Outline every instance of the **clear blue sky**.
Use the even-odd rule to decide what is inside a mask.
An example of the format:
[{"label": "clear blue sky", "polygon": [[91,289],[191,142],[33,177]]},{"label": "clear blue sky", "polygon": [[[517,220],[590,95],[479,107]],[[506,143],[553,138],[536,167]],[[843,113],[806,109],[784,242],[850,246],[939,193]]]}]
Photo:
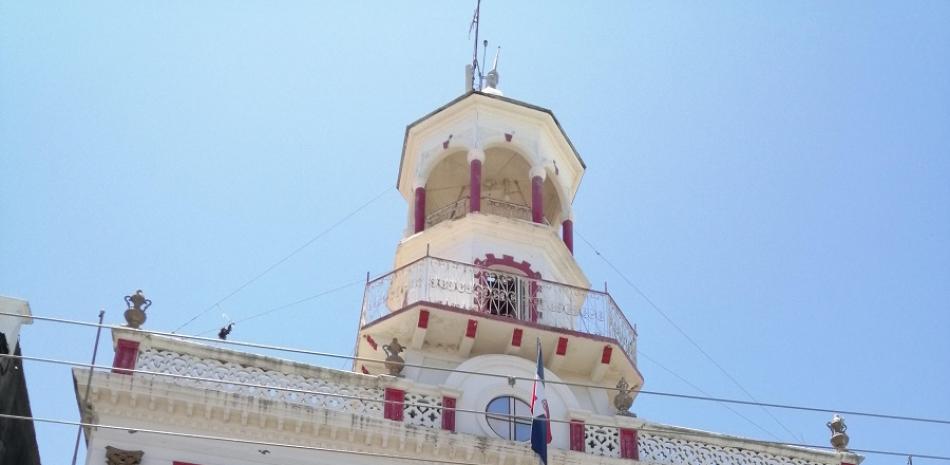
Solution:
[{"label": "clear blue sky", "polygon": [[[508,96],[553,109],[589,166],[575,203],[576,227],[759,400],[950,419],[950,2],[506,2],[484,1],[482,35],[502,47],[501,86]],[[35,314],[90,320],[104,307],[109,323],[122,323],[123,296],[141,287],[153,301],[146,328],[170,331],[387,187],[384,197],[221,306],[235,320],[389,269],[406,218],[405,205],[394,187],[405,125],[460,94],[471,45],[466,35],[474,2],[90,2],[57,4],[3,1],[0,15],[0,294],[28,299]],[[638,330],[642,352],[713,395],[740,398],[744,395],[578,239],[577,257],[593,283],[605,282]],[[362,289],[357,285],[234,328],[237,339],[348,353],[352,348]],[[950,455],[950,427],[850,417],[851,446]],[[645,419],[766,439],[772,437],[717,404],[642,396],[633,407]],[[36,416],[72,419],[79,417],[66,368],[27,362],[28,383]],[[94,331],[39,322],[24,329],[23,348],[30,355],[87,361]],[[758,407],[736,408],[783,440],[827,444],[826,415],[773,410],[794,438]],[[75,429],[37,424],[44,463],[69,463]],[[642,357],[647,389],[695,394],[694,388]],[[223,320],[216,309],[185,329],[190,334],[218,328]],[[904,463],[904,459],[870,456],[866,464]],[[104,342],[100,360],[111,362],[112,349]],[[339,367],[341,362],[303,358]]]}]

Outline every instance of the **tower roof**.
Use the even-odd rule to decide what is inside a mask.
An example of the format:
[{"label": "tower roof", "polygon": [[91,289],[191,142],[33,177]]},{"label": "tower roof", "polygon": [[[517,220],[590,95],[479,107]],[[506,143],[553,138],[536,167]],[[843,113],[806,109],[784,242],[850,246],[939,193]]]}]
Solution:
[{"label": "tower roof", "polygon": [[[575,163],[581,175],[586,165],[552,110],[507,97],[479,91],[470,91],[437,108],[431,112],[409,124],[406,129],[396,187],[405,193],[412,189],[412,184],[414,177],[407,159],[409,154],[412,134],[434,118],[444,115],[446,111],[466,101],[494,104],[511,105],[534,114],[536,118],[552,123],[569,152],[572,158],[571,162]],[[578,176],[577,181],[570,191],[572,199],[579,184],[580,176]]]}]

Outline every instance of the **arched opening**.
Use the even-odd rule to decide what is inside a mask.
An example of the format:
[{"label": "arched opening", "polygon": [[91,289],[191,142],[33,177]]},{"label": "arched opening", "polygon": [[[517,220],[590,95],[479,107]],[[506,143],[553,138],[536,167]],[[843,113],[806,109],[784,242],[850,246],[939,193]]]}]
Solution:
[{"label": "arched opening", "polygon": [[[531,164],[522,154],[508,147],[491,147],[485,151],[485,158],[481,168],[480,213],[528,221],[532,221],[532,193]],[[460,150],[444,156],[433,168],[426,179],[425,192],[425,223],[426,227],[465,216],[470,211],[471,195],[471,169],[466,151]],[[543,219],[546,224],[558,225],[562,216],[562,202],[552,179],[548,176],[542,185]]]},{"label": "arched opening", "polygon": [[475,265],[481,268],[476,274],[475,304],[478,310],[487,313],[523,321],[537,322],[540,317],[537,304],[539,286],[537,280],[541,277],[540,273],[534,271],[529,263],[516,261],[509,255],[505,255],[499,258],[492,254],[488,254],[484,259],[475,259]]},{"label": "arched opening", "polygon": [[470,192],[469,173],[469,165],[466,151],[458,151],[445,157],[433,168],[426,181],[425,191],[426,195],[425,210],[425,222],[427,227],[441,222],[458,218],[465,216],[469,209],[468,205]]}]

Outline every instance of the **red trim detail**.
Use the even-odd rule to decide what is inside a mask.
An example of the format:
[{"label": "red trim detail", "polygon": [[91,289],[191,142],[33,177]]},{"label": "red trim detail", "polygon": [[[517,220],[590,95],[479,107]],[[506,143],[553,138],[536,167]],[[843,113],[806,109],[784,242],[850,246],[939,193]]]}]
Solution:
[{"label": "red trim detail", "polygon": [[509,133],[505,133],[504,135],[506,140],[506,142],[511,142],[512,138],[513,138],[513,134]]},{"label": "red trim detail", "polygon": [[372,348],[374,351],[378,350],[378,346],[377,342],[373,339],[371,335],[366,335],[365,337],[367,342]]},{"label": "red trim detail", "polygon": [[539,176],[534,176],[531,181],[532,181],[532,221],[536,223],[543,223],[543,179]]},{"label": "red trim detail", "polygon": [[569,219],[562,222],[562,239],[564,243],[573,256],[574,251],[573,228],[573,221]]},{"label": "red trim detail", "polygon": [[116,349],[112,372],[131,375],[133,373],[127,370],[135,369],[139,348],[139,342],[125,339],[118,339]]},{"label": "red trim detail", "polygon": [[391,388],[386,388],[385,393],[384,418],[399,422],[403,421],[405,391]]},{"label": "red trim detail", "polygon": [[570,431],[570,450],[584,452],[586,451],[585,442],[585,422],[581,420],[571,420],[569,425]]},{"label": "red trim detail", "polygon": [[425,228],[426,204],[426,192],[424,187],[417,187],[415,190],[414,224],[414,233],[422,232]]},{"label": "red trim detail", "polygon": [[370,374],[365,365],[361,365],[361,372],[364,374]]},{"label": "red trim detail", "polygon": [[455,432],[456,409],[455,411],[456,403],[456,399],[451,397],[443,396],[442,402],[443,406],[442,419],[442,429]]},{"label": "red trim detail", "polygon": [[465,337],[472,338],[476,337],[477,327],[477,320],[469,319],[467,325]]},{"label": "red trim detail", "polygon": [[420,309],[417,325],[418,328],[425,329],[428,327],[429,317],[429,311],[422,309],[421,311]]},{"label": "red trim detail", "polygon": [[482,164],[481,161],[476,159],[471,161],[470,166],[470,212],[480,212],[481,188]]},{"label": "red trim detail", "polygon": [[639,460],[637,435],[637,431],[634,429],[620,428],[620,436],[621,458],[633,459],[634,460]]},{"label": "red trim detail", "polygon": [[559,337],[558,342],[556,348],[556,355],[562,356],[566,355],[566,352],[568,343],[568,339],[565,337]]},{"label": "red trim detail", "polygon": [[522,343],[523,334],[523,330],[520,328],[515,328],[512,333],[511,345],[515,347],[520,347]]},{"label": "red trim detail", "polygon": [[613,350],[612,346],[606,345],[603,350],[602,354],[601,363],[604,364],[609,364],[611,360],[612,354],[612,350]]}]

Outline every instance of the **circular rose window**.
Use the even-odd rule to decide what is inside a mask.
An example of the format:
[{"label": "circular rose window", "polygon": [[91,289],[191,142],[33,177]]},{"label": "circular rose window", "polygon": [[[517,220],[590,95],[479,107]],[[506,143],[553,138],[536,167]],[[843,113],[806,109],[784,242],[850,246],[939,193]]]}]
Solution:
[{"label": "circular rose window", "polygon": [[531,437],[531,413],[529,404],[517,398],[509,396],[502,396],[491,400],[486,408],[486,419],[491,429],[501,438],[516,441],[528,441]]}]

